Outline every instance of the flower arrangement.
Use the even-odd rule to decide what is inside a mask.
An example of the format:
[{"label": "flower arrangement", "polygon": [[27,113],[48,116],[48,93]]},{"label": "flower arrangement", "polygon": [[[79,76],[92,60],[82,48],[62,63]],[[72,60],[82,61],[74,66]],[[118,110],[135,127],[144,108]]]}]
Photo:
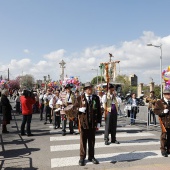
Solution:
[{"label": "flower arrangement", "polygon": [[10,88],[9,81],[5,80],[0,80],[0,88],[3,89],[5,88],[8,89]]},{"label": "flower arrangement", "polygon": [[78,78],[78,77],[71,76],[69,77],[65,77],[63,81],[60,82],[60,84],[66,86],[68,84],[72,84],[77,88],[79,85],[80,87],[80,82]]},{"label": "flower arrangement", "polygon": [[163,80],[164,78],[165,84],[165,89],[170,89],[170,66],[168,66],[167,70],[163,70],[162,75]]}]

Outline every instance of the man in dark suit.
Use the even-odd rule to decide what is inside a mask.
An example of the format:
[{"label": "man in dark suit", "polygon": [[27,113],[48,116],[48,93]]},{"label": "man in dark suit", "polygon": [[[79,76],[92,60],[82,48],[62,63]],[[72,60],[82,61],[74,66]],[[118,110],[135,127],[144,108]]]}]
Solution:
[{"label": "man in dark suit", "polygon": [[85,83],[84,90],[85,93],[81,95],[81,99],[79,102],[79,114],[78,116],[79,120],[80,138],[80,157],[79,164],[80,166],[84,166],[85,164],[86,152],[87,140],[88,142],[88,159],[90,162],[91,160],[93,164],[97,164],[99,163],[97,159],[95,159],[94,155],[95,137],[96,128],[99,127],[100,127],[101,118],[101,114],[100,101],[98,96],[94,94],[92,94],[92,90],[93,91],[91,83],[87,82],[89,83]]},{"label": "man in dark suit", "polygon": [[159,116],[161,120],[160,122],[162,130],[161,136],[160,138],[161,148],[160,146],[162,156],[167,157],[168,157],[168,154],[170,154],[170,89],[165,89],[163,93],[164,95],[163,99],[159,100],[155,103],[154,112],[155,114]]}]

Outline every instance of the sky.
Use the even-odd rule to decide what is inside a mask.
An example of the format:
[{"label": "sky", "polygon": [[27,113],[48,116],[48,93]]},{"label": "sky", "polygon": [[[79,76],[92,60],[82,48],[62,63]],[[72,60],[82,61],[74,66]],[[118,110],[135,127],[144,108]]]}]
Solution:
[{"label": "sky", "polygon": [[103,0],[13,0],[0,0],[0,74],[7,78],[7,70],[10,69],[10,79],[15,79],[18,75],[32,74],[36,80],[41,79],[49,74],[53,82],[60,79],[61,69],[59,63],[63,60],[66,62],[65,75],[78,77],[83,82],[91,81],[93,77],[97,76],[97,69],[100,74],[99,67],[100,63],[109,61],[109,53],[113,54],[112,61],[120,60],[120,62],[117,66],[117,74],[124,74],[128,75],[135,74],[138,76],[138,83],[143,83],[147,84],[152,80],[159,85],[160,81],[160,62],[161,48],[157,48],[153,46],[147,46],[148,42],[162,47],[162,68],[165,69],[170,65],[170,24],[169,20],[170,16],[169,8],[170,4],[169,0]]}]

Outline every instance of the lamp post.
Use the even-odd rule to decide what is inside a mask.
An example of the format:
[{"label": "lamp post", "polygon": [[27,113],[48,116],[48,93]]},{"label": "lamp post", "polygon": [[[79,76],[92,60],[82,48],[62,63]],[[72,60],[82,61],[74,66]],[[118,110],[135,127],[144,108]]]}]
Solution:
[{"label": "lamp post", "polygon": [[97,71],[97,86],[98,84],[98,69],[91,69]]},{"label": "lamp post", "polygon": [[163,94],[162,89],[162,44],[159,45],[147,44],[147,46],[152,46],[158,48],[160,48],[160,53],[161,51],[160,56],[160,81],[161,95],[161,99]]},{"label": "lamp post", "polygon": [[101,78],[101,86],[102,84],[102,69],[103,67],[101,63],[99,67],[100,68],[100,72],[101,76],[100,74]]}]

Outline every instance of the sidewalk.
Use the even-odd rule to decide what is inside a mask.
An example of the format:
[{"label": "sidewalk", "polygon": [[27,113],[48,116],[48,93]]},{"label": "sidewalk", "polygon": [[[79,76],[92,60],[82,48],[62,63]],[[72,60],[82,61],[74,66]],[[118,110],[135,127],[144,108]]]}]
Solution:
[{"label": "sidewalk", "polygon": [[[46,161],[48,156],[41,154],[44,153],[49,153],[45,150],[49,150],[49,146],[44,145],[45,142],[41,142],[43,141],[47,141],[49,133],[49,128],[46,126],[44,126],[43,121],[39,121],[39,114],[33,114],[33,116],[31,126],[31,130],[34,135],[35,133],[35,136],[29,137],[20,135],[20,128],[22,120],[22,115],[16,115],[14,110],[12,112],[12,119],[9,125],[7,125],[7,129],[9,132],[9,134],[2,134],[2,126],[0,129],[0,145],[1,143],[0,152],[0,170],[30,170],[43,169],[41,170],[49,169]],[[14,108],[14,101],[11,100],[11,104]],[[37,161],[37,158],[39,158],[39,161]],[[45,169],[43,168],[46,167]]]}]

